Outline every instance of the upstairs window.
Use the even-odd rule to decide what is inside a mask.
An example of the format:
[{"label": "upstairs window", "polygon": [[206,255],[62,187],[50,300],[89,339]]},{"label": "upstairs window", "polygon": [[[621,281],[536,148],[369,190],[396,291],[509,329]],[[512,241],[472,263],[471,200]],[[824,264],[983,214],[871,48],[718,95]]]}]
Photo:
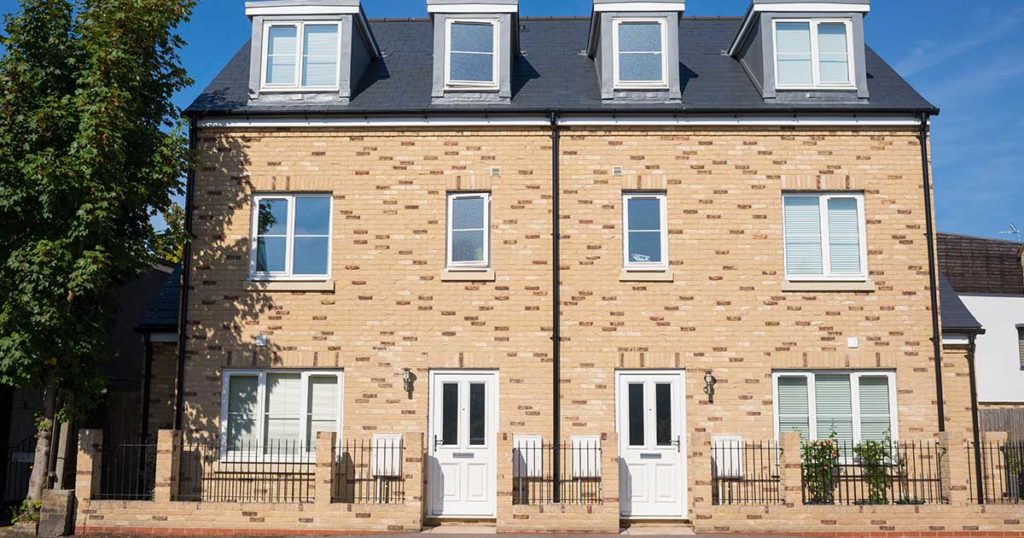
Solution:
[{"label": "upstairs window", "polygon": [[255,279],[265,280],[274,279],[314,279],[327,278],[329,274],[331,211],[331,197],[327,195],[263,195],[255,197],[253,221],[253,254],[251,264],[251,276]]},{"label": "upstairs window", "polygon": [[853,63],[851,53],[853,47],[850,21],[806,20],[776,20],[774,24],[775,31],[776,85],[781,89],[822,89],[835,88],[848,89],[854,86]]},{"label": "upstairs window", "polygon": [[784,242],[786,278],[790,280],[867,280],[866,256],[865,225],[862,194],[789,194],[784,196]]},{"label": "upstairs window", "polygon": [[1018,344],[1020,363],[1021,370],[1024,370],[1024,326],[1018,326],[1017,329],[1018,340]]},{"label": "upstairs window", "polygon": [[264,34],[265,38],[264,48],[265,52],[263,90],[337,90],[339,82],[340,32],[338,23],[315,24],[309,23],[273,23],[266,25]]},{"label": "upstairs window", "polygon": [[624,268],[628,270],[664,270],[668,269],[667,256],[667,225],[666,196],[662,194],[627,194],[623,196],[624,204]]},{"label": "upstairs window", "polygon": [[450,88],[483,89],[496,89],[498,85],[497,74],[499,69],[497,52],[499,49],[497,21],[467,20],[449,19],[446,24],[446,40],[447,48],[445,62],[446,86]]},{"label": "upstairs window", "polygon": [[616,19],[614,23],[613,51],[614,57],[614,76],[616,88],[651,88],[666,87],[668,83],[665,51],[667,47],[667,29],[665,20],[639,19]]},{"label": "upstairs window", "polygon": [[484,269],[489,267],[489,217],[490,195],[485,193],[476,193],[472,194],[450,194],[448,200],[447,265],[449,269]]}]

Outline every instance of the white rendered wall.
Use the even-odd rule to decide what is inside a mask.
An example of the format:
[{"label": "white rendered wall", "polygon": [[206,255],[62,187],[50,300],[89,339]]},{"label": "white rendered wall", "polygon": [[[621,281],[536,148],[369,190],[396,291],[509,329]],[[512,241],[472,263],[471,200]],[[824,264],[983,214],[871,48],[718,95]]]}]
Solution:
[{"label": "white rendered wall", "polygon": [[1024,297],[1014,296],[1000,296],[966,295],[961,294],[961,298],[971,312],[985,329],[987,333],[978,337],[976,358],[979,401],[983,403],[1024,403],[1024,375],[1019,354],[1017,325],[1024,325]]}]

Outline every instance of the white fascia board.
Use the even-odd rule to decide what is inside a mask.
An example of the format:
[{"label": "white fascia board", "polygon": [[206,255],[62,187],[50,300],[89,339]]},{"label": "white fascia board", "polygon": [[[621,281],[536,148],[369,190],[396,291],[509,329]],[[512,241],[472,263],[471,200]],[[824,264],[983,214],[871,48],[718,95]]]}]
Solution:
[{"label": "white fascia board", "polygon": [[785,12],[789,13],[794,12],[821,13],[848,13],[853,12],[866,13],[870,12],[870,5],[864,4],[849,4],[827,3],[803,2],[793,2],[795,3],[772,4],[755,4],[752,11],[759,12]]},{"label": "white fascia board", "polygon": [[359,14],[360,10],[358,6],[269,6],[265,7],[246,7],[246,14],[248,17],[261,16],[293,16],[297,17],[311,15],[328,15]]},{"label": "white fascia board", "polygon": [[625,2],[617,3],[595,4],[593,8],[595,12],[657,12],[674,11],[685,12],[685,2],[672,3],[650,2],[641,2],[637,3]]},{"label": "white fascia board", "polygon": [[505,4],[482,4],[428,5],[428,13],[455,14],[485,14],[508,13],[518,13],[518,6]]},{"label": "white fascia board", "polygon": [[942,345],[959,346],[966,346],[970,344],[970,340],[969,336],[960,334],[943,334],[942,339]]}]

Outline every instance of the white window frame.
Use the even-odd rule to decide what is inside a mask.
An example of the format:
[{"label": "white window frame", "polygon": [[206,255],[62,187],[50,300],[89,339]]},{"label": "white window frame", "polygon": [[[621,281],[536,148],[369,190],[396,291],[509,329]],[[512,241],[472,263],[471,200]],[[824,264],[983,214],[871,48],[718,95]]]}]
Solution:
[{"label": "white window frame", "polygon": [[[622,221],[623,228],[622,241],[623,252],[622,256],[624,269],[628,271],[666,271],[669,267],[668,234],[667,203],[667,195],[663,193],[623,192]],[[635,199],[657,199],[660,206],[660,238],[662,258],[661,262],[634,262],[629,259],[630,246],[629,209],[629,201]]]},{"label": "white window frame", "polygon": [[304,453],[293,456],[267,455],[261,452],[230,450],[228,443],[228,418],[230,389],[230,382],[233,377],[258,377],[256,424],[258,447],[264,447],[266,442],[265,435],[265,425],[267,382],[267,374],[300,374],[302,386],[302,397],[303,407],[300,413],[300,435],[304,439],[308,425],[308,413],[309,381],[311,377],[336,377],[338,382],[336,431],[337,435],[336,445],[339,449],[342,445],[342,428],[344,413],[344,370],[260,369],[223,370],[220,427],[220,451],[222,460],[238,461],[239,457],[258,459],[262,461],[287,461],[300,460],[307,461],[315,459],[315,439],[312,446],[307,446]]},{"label": "white window frame", "polygon": [[[667,20],[663,18],[639,17],[631,17],[627,18],[616,18],[612,20],[613,76],[615,89],[636,89],[640,90],[647,89],[664,89],[669,87],[668,33]],[[658,23],[661,31],[662,78],[658,81],[623,81],[620,76],[619,29],[621,23]]]},{"label": "white window frame", "polygon": [[[807,18],[785,18],[773,20],[773,48],[776,90],[849,90],[856,89],[856,72],[852,20],[846,19]],[[812,85],[785,85],[779,82],[778,27],[779,23],[808,23],[810,31],[812,74]],[[820,61],[818,37],[818,25],[823,24],[844,24],[846,31],[847,43],[848,83],[821,83],[820,68]]]},{"label": "white window frame", "polygon": [[[783,216],[782,220],[783,232],[783,262],[786,280],[796,282],[836,281],[841,282],[866,282],[869,275],[867,253],[866,219],[863,193],[847,193],[839,192],[819,193],[797,192],[783,192]],[[819,224],[821,236],[822,262],[822,275],[790,275],[788,266],[787,237],[785,222],[785,202],[787,198],[799,198],[798,197],[819,199]],[[852,198],[857,200],[861,269],[858,273],[832,273],[831,268],[828,221],[828,201],[835,198]]]},{"label": "white window frame", "polygon": [[[445,88],[452,90],[469,90],[474,91],[499,89],[499,72],[501,51],[500,46],[500,21],[496,19],[454,18],[448,18],[445,23],[444,66]],[[490,25],[492,29],[493,44],[492,63],[492,81],[464,81],[452,79],[451,72],[452,40],[451,36],[452,28],[456,24]],[[463,53],[467,51],[459,51]]]},{"label": "white window frame", "polygon": [[[333,196],[329,193],[284,193],[278,194],[272,193],[254,194],[251,209],[252,214],[251,227],[250,279],[254,281],[326,281],[330,279],[332,271],[333,239]],[[328,209],[328,234],[327,269],[325,274],[293,274],[295,233],[295,212],[296,200],[301,198],[327,198],[329,202]],[[257,271],[259,214],[259,205],[262,200],[285,199],[288,203],[288,221],[286,225],[286,266],[284,272],[262,271]]]},{"label": "white window frame", "polygon": [[[448,193],[447,198],[446,250],[446,266],[448,270],[482,270],[490,267],[491,204],[491,192],[461,192],[459,193]],[[454,216],[454,201],[458,199],[474,199],[483,198],[484,211],[483,216],[484,221],[483,254],[483,260],[479,262],[473,261],[469,262],[465,261],[457,262],[453,260]],[[460,231],[472,230],[474,229],[460,229]]]},{"label": "white window frame", "polygon": [[[334,91],[339,91],[342,61],[341,55],[342,31],[342,24],[337,21],[274,21],[265,21],[263,28],[261,63],[261,92],[268,92],[321,91],[325,92]],[[302,86],[303,66],[303,59],[305,50],[304,29],[307,24],[313,26],[319,26],[332,25],[337,27],[336,72],[336,79],[333,86]],[[268,58],[269,54],[269,35],[271,27],[296,27],[296,53],[295,76],[293,84],[272,84],[267,82],[269,74]]]},{"label": "white window frame", "polygon": [[888,417],[890,424],[890,436],[893,442],[898,442],[899,432],[897,392],[895,371],[847,370],[811,370],[809,371],[779,371],[773,372],[772,379],[774,426],[775,439],[779,442],[781,434],[780,428],[779,398],[778,387],[780,377],[803,377],[807,380],[808,394],[808,412],[809,436],[810,440],[824,440],[817,430],[816,393],[815,380],[817,375],[850,375],[853,434],[854,446],[862,442],[860,399],[860,378],[865,377],[887,377],[890,413]]}]

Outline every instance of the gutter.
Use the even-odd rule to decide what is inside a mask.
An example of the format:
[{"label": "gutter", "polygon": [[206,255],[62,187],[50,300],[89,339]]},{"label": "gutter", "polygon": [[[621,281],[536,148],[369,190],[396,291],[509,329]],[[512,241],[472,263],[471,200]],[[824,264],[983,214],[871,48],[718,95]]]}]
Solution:
[{"label": "gutter", "polygon": [[[560,394],[561,346],[560,278],[560,133],[558,113],[551,113],[549,117],[551,125],[552,153],[552,244],[553,278],[552,286],[553,318],[552,336],[553,356],[552,380],[553,384],[553,411],[552,415],[553,425],[553,470],[561,469],[561,436],[560,423],[561,417]],[[553,501],[556,505],[561,502],[561,488],[556,486],[553,491]]]},{"label": "gutter", "polygon": [[920,138],[923,180],[924,206],[926,222],[926,236],[928,254],[930,298],[935,377],[936,384],[938,429],[940,433],[946,431],[945,418],[945,409],[942,370],[941,338],[937,271],[932,201],[932,186],[928,147],[928,130],[929,118],[925,113],[920,115]]},{"label": "gutter", "polygon": [[[173,430],[181,431],[183,424],[184,384],[185,379],[184,370],[186,353],[185,349],[187,338],[188,301],[192,263],[193,217],[195,181],[195,163],[191,163],[187,175],[185,217],[185,229],[187,240],[183,255],[181,282],[179,298],[178,341],[178,353],[176,369],[174,417]],[[189,136],[190,159],[194,156],[197,145],[197,129],[198,119],[194,116],[189,116],[190,123]]]}]

